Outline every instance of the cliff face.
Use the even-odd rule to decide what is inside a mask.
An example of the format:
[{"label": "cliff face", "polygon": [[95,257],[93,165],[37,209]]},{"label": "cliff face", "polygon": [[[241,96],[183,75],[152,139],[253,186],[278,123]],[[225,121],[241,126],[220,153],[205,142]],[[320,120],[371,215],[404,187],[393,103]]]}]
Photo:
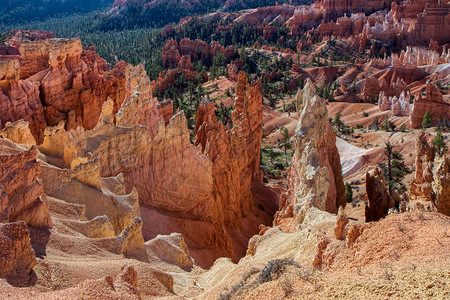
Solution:
[{"label": "cliff face", "polygon": [[0,119],[2,128],[7,121],[13,122],[23,118],[30,123],[30,128],[38,144],[42,143],[44,129],[47,125],[54,126],[63,120],[67,120],[66,125],[67,129],[73,129],[80,125],[87,129],[94,128],[100,115],[102,104],[109,98],[113,99],[115,112],[120,108],[122,102],[127,96],[125,72],[127,63],[118,63],[113,70],[109,70],[107,63],[95,53],[95,48],[89,48],[83,49],[79,39],[45,39],[31,42],[20,42],[17,46],[20,52],[20,56],[14,55],[15,60],[8,60],[9,55],[3,55],[0,68],[1,90],[0,97],[2,101]]},{"label": "cliff face", "polygon": [[339,154],[336,147],[336,138],[334,132],[329,123],[325,101],[316,95],[312,82],[308,80],[304,89],[298,92],[296,100],[300,115],[295,132],[296,141],[294,154],[288,177],[289,189],[286,195],[280,203],[280,208],[275,218],[275,223],[279,223],[284,218],[295,217],[297,224],[302,223],[309,209],[313,207],[323,211],[337,213],[339,206],[345,207],[344,190]]},{"label": "cliff face", "polygon": [[2,246],[0,250],[1,257],[0,262],[0,278],[6,278],[9,283],[16,286],[26,286],[35,282],[35,276],[32,269],[36,264],[35,254],[30,243],[30,235],[25,222],[21,221],[7,224],[0,224],[0,242]]},{"label": "cliff face", "polygon": [[230,213],[215,216],[220,222],[232,227],[237,227],[234,223],[239,222],[252,207],[253,203],[252,191],[252,182],[261,180],[259,165],[260,147],[262,136],[262,99],[260,82],[249,85],[246,73],[240,72],[236,88],[235,109],[232,113],[233,129],[226,129],[222,123],[216,120],[213,103],[203,102],[198,110],[195,132],[196,136],[195,145],[201,147],[202,153],[212,160],[212,175],[214,182],[214,188],[213,193],[218,212],[223,210]]},{"label": "cliff face", "polygon": [[0,175],[0,194],[2,195],[0,204],[1,214],[1,220],[4,222],[25,221],[29,226],[40,227],[51,227],[52,223],[48,211],[48,205],[43,190],[43,185],[38,179],[41,171],[39,163],[37,161],[37,151],[35,145],[29,148],[20,146],[6,139],[0,138],[0,168],[2,171]]},{"label": "cliff face", "polygon": [[442,94],[440,90],[434,83],[428,82],[426,85],[425,96],[424,98],[420,92],[414,99],[414,103],[412,107],[410,118],[411,126],[413,128],[421,128],[422,124],[423,118],[426,112],[430,113],[433,122],[437,122],[438,118],[442,121],[445,120],[450,120],[450,103],[444,101]]},{"label": "cliff face", "polygon": [[30,127],[36,139],[41,141],[42,139],[43,128],[45,128],[46,124],[43,107],[39,97],[39,84],[25,80],[20,80],[20,67],[19,60],[15,59],[16,60],[8,60],[0,61],[0,128],[4,127],[8,121],[13,122],[22,119],[28,122]]},{"label": "cliff face", "polygon": [[449,173],[450,167],[450,161],[445,155],[443,156],[436,154],[434,148],[426,141],[431,137],[422,131],[416,139],[416,147],[415,176],[410,186],[410,198],[413,205],[418,202],[425,204],[431,210],[436,210],[444,214],[449,215],[450,213],[450,177]]},{"label": "cliff face", "polygon": [[[237,259],[245,252],[246,240],[239,239],[234,245],[231,241],[230,232],[240,231],[248,238],[255,233],[260,221],[252,217],[250,222],[258,223],[253,228],[240,228],[244,218],[254,214],[254,201],[252,193],[252,184],[261,180],[259,165],[259,154],[262,135],[262,100],[260,83],[249,84],[245,73],[240,73],[238,82],[235,105],[236,109],[232,114],[233,128],[228,130],[215,118],[214,105],[204,103],[199,107],[195,132],[196,138],[195,146],[191,144],[185,116],[181,111],[166,121],[159,114],[158,110],[148,114],[144,107],[156,109],[156,100],[144,92],[148,87],[141,81],[135,93],[115,116],[115,123],[124,127],[116,127],[112,122],[113,118],[101,115],[100,119],[104,125],[86,133],[86,150],[99,158],[101,176],[108,176],[123,173],[128,190],[135,186],[139,193],[142,209],[148,214],[155,214],[170,224],[163,228],[150,219],[146,219],[144,225],[144,234],[148,239],[158,234],[157,229],[181,232],[186,239],[188,246],[197,249],[207,249],[209,257],[201,257],[193,250],[193,255],[202,266],[209,266],[218,256],[227,256]],[[110,107],[105,106],[104,111],[112,112]],[[156,120],[157,130],[151,129]],[[204,224],[200,229],[197,224]],[[148,127],[137,126],[142,124]]]}]

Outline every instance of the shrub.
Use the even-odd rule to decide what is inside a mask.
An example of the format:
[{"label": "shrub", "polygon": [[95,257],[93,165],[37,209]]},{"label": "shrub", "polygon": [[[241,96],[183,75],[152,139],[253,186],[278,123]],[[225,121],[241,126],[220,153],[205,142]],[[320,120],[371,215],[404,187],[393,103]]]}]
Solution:
[{"label": "shrub", "polygon": [[369,115],[367,112],[363,112],[363,116],[366,117],[370,116]]},{"label": "shrub", "polygon": [[448,148],[442,135],[441,130],[438,130],[436,135],[434,139],[432,140],[432,144],[433,144],[435,148],[437,153],[442,156],[447,152]]},{"label": "shrub", "polygon": [[345,185],[345,198],[347,203],[351,203],[353,200],[353,193],[351,184],[348,181]]},{"label": "shrub", "polygon": [[291,259],[276,259],[269,261],[268,265],[261,272],[258,277],[258,280],[260,284],[265,283],[271,281],[275,278],[279,277],[283,272],[287,266],[291,265],[299,267],[299,266],[296,262]]}]

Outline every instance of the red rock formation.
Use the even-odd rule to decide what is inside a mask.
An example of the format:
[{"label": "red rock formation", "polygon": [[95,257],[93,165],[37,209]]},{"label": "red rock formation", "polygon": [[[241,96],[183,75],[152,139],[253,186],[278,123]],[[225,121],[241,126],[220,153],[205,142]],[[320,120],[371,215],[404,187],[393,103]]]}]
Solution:
[{"label": "red rock formation", "polygon": [[[150,133],[152,137],[154,136],[158,127],[158,123],[164,119],[159,115],[157,105],[157,99],[153,97],[152,90],[152,86],[142,65],[134,67],[130,66],[127,67],[125,72],[127,97],[124,101],[122,108],[117,113],[115,117],[117,126],[131,127],[138,124],[145,126],[150,129]],[[113,113],[115,112],[113,108]]]},{"label": "red rock formation", "polygon": [[159,102],[157,105],[159,115],[163,117],[164,120],[166,125],[170,122],[169,121],[173,116],[173,104],[172,100],[168,99],[163,102]]},{"label": "red rock formation", "polygon": [[275,216],[275,225],[285,218],[295,217],[298,224],[302,223],[310,208],[314,207],[320,210],[337,214],[339,206],[345,207],[344,188],[339,154],[336,147],[336,139],[333,129],[329,123],[325,101],[316,95],[312,82],[308,79],[304,89],[298,92],[296,100],[299,113],[299,118],[295,134],[296,146],[288,177],[289,189],[286,196],[280,200],[280,209]]},{"label": "red rock formation", "polygon": [[0,224],[0,277],[7,279],[9,283],[18,286],[26,286],[33,282],[35,276],[32,269],[36,264],[36,260],[34,251],[31,246],[30,241],[30,236],[25,222],[21,221],[17,222],[5,224]]},{"label": "red rock formation", "polygon": [[381,169],[377,167],[372,173],[366,173],[366,191],[368,199],[369,200],[365,207],[365,221],[368,222],[377,221],[384,217],[388,215],[389,209],[395,207],[395,200],[388,198],[387,185],[385,178]]},{"label": "red rock formation", "polygon": [[178,44],[176,40],[168,40],[163,48],[161,53],[162,57],[163,66],[168,67],[173,67],[171,68],[177,67],[181,56],[178,48]]},{"label": "red rock formation", "polygon": [[424,132],[420,132],[416,140],[416,151],[415,172],[415,176],[410,186],[410,198],[412,207],[416,206],[417,201],[424,204],[432,211],[436,210],[446,215],[450,215],[450,160],[445,155],[441,156],[436,153],[434,148],[426,141],[431,138],[430,135]]},{"label": "red rock formation", "polygon": [[43,193],[43,186],[38,179],[40,172],[40,166],[37,160],[37,151],[35,145],[29,149],[18,145],[6,139],[0,138],[0,168],[2,171],[0,175],[0,194],[3,194],[2,203],[0,203],[2,221],[10,222],[19,221],[25,221],[29,226],[42,227],[51,227],[52,223],[48,211],[48,207],[45,196]]},{"label": "red rock formation", "polygon": [[114,113],[118,111],[123,101],[130,98],[133,91],[126,88],[126,76],[127,64],[122,62],[118,63],[113,70],[109,70],[106,62],[95,53],[95,48],[91,47],[82,49],[80,40],[76,39],[67,40],[63,39],[54,39],[32,42],[21,42],[20,47],[20,63],[8,61],[2,63],[2,80],[0,97],[2,101],[0,119],[2,128],[7,121],[13,122],[23,118],[30,123],[30,128],[38,143],[42,143],[44,127],[56,125],[62,120],[67,120],[66,124],[67,130],[81,125],[86,129],[91,129],[95,127],[104,102],[110,97],[114,102]]},{"label": "red rock formation", "polygon": [[415,96],[411,112],[410,120],[412,128],[421,128],[422,124],[423,118],[426,112],[430,112],[433,122],[437,122],[438,118],[442,121],[445,120],[450,120],[450,103],[443,100],[442,94],[439,88],[435,84],[428,82],[426,86],[426,94],[424,98],[420,92],[416,97]]},{"label": "red rock formation", "polygon": [[443,3],[435,4],[427,3],[423,12],[417,15],[417,20],[414,28],[415,32],[414,33],[416,37],[419,37],[419,42],[424,45],[428,45],[428,44],[431,39],[437,42],[442,45],[450,42],[450,37],[448,33],[450,29],[450,3]]},{"label": "red rock formation", "polygon": [[226,61],[228,61],[235,53],[233,46],[226,47],[226,48],[219,43],[214,41],[209,44],[201,40],[192,40],[184,37],[179,43],[175,40],[168,40],[162,50],[162,59],[164,67],[174,68],[178,67],[184,69],[191,69],[193,66],[187,67],[185,62],[181,62],[180,59],[197,61],[198,60],[206,61],[211,59],[215,56],[220,53],[224,55]]},{"label": "red rock formation", "polygon": [[212,162],[212,174],[214,181],[214,196],[218,206],[231,213],[222,216],[220,222],[228,226],[234,226],[252,207],[253,202],[251,193],[252,181],[261,181],[259,166],[259,157],[262,134],[262,101],[259,83],[249,85],[245,73],[240,72],[236,92],[235,109],[232,113],[233,127],[229,132],[222,123],[217,122],[214,111],[214,104],[205,102],[198,109],[195,133],[196,137],[195,145],[200,145],[203,154],[208,156]]},{"label": "red rock formation", "polygon": [[[245,253],[248,238],[257,232],[259,223],[266,222],[254,216],[254,212],[260,209],[254,206],[252,187],[262,179],[259,167],[259,155],[262,132],[262,100],[260,83],[249,84],[244,73],[240,73],[236,92],[235,110],[232,115],[234,128],[228,129],[221,123],[216,121],[213,104],[201,105],[197,114],[196,135],[196,147],[190,143],[190,139],[184,114],[180,112],[165,122],[159,122],[153,138],[150,130],[143,126],[125,127],[115,127],[110,122],[111,118],[100,117],[104,125],[87,134],[85,153],[90,152],[99,157],[101,176],[109,176],[123,172],[127,189],[135,186],[139,193],[144,222],[143,232],[146,239],[152,238],[161,233],[168,234],[174,231],[182,233],[188,246],[193,248],[192,255],[201,266],[209,267],[217,257],[224,256],[232,257],[235,261]],[[139,89],[135,91],[140,96],[132,97],[116,115],[117,125],[124,113],[133,116],[124,126],[138,125],[137,120],[146,124],[155,117],[144,113],[135,103],[140,101],[143,94]],[[156,98],[147,99],[147,106],[156,106]],[[232,232],[238,232],[242,238],[231,239]],[[254,226],[250,227],[242,226],[245,218]],[[140,90],[146,87],[139,83]],[[195,249],[204,249],[198,253]]]},{"label": "red rock formation", "polygon": [[46,125],[46,121],[44,115],[44,111],[39,96],[39,85],[34,82],[26,80],[20,80],[19,60],[6,60],[4,61],[0,61],[0,128],[3,128],[7,122],[13,122],[22,119],[28,122],[29,126],[37,141],[42,141],[43,135],[43,129]]}]

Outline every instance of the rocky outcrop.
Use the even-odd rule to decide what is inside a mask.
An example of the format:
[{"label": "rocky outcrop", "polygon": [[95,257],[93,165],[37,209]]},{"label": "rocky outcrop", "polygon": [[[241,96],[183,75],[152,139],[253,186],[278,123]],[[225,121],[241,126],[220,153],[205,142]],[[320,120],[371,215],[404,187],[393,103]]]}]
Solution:
[{"label": "rocky outcrop", "polygon": [[295,217],[297,223],[302,223],[310,207],[314,207],[320,210],[337,214],[339,205],[345,207],[344,190],[339,154],[336,147],[336,138],[334,132],[329,123],[325,101],[315,94],[315,90],[311,81],[307,80],[305,88],[298,92],[296,99],[300,117],[295,132],[295,150],[288,176],[289,189],[286,198],[282,197],[283,201],[280,200],[280,208],[275,218],[275,224],[284,218]]},{"label": "rocky outcrop", "polygon": [[411,106],[409,102],[410,96],[409,92],[402,92],[398,98],[395,96],[391,97],[385,96],[384,92],[380,92],[379,98],[378,107],[380,111],[391,111],[394,116],[410,116]]},{"label": "rocky outcrop", "polygon": [[[424,132],[420,132],[416,140],[416,151],[415,172],[415,176],[410,186],[410,194],[411,206],[421,206],[428,207],[432,211],[436,210],[447,215],[450,215],[450,177],[449,172],[450,160],[445,156],[441,156],[435,152],[435,149],[427,141],[432,137]],[[422,205],[417,205],[418,201]]]},{"label": "rocky outcrop", "polygon": [[2,130],[0,130],[0,136],[8,139],[18,144],[23,144],[31,146],[37,144],[29,128],[29,123],[22,120],[20,120],[13,123],[7,122]]},{"label": "rocky outcrop", "polygon": [[26,223],[22,221],[4,224],[0,224],[0,278],[6,278],[10,284],[17,286],[24,286],[28,285],[34,281],[36,276],[33,272],[33,268],[36,264],[36,260],[34,251],[31,246],[30,241],[30,235]]},{"label": "rocky outcrop", "polygon": [[[68,132],[64,129],[64,123],[62,122],[55,128],[50,127],[46,129],[44,143],[38,148],[42,152],[41,163],[43,171],[41,177],[46,193],[51,199],[52,212],[60,212],[68,211],[64,206],[76,205],[82,208],[82,213],[70,220],[57,213],[55,219],[59,224],[63,224],[73,230],[90,238],[92,243],[109,251],[137,259],[146,261],[147,257],[145,253],[137,190],[133,187],[130,193],[126,193],[123,175],[105,178],[101,177],[100,159],[86,152],[86,134],[82,128]],[[108,101],[109,106],[111,110],[112,101]],[[104,110],[109,109],[105,105]]]},{"label": "rocky outcrop", "polygon": [[19,60],[8,60],[0,61],[0,128],[3,128],[7,122],[14,122],[22,119],[28,122],[31,131],[36,139],[41,142],[42,138],[43,129],[46,125],[43,106],[39,97],[39,86],[37,83],[25,80],[20,80],[20,65]]},{"label": "rocky outcrop", "polygon": [[368,199],[368,202],[365,207],[365,221],[368,222],[377,221],[384,217],[388,215],[389,209],[395,207],[395,201],[388,196],[387,185],[385,178],[381,169],[377,167],[370,173],[366,173],[366,191]]},{"label": "rocky outcrop", "polygon": [[[52,155],[62,158],[66,165],[76,165],[71,157],[85,156],[89,153],[98,158],[100,177],[109,177],[122,172],[127,192],[135,186],[139,193],[140,205],[146,213],[158,214],[154,218],[161,218],[170,224],[158,232],[159,224],[153,224],[151,219],[146,219],[144,226],[144,234],[147,239],[155,238],[156,233],[169,234],[168,230],[182,232],[189,247],[210,250],[210,257],[198,259],[200,265],[207,266],[218,256],[229,256],[236,260],[245,252],[246,242],[237,241],[233,245],[228,231],[242,231],[244,236],[249,237],[255,233],[259,224],[255,224],[254,229],[239,228],[245,217],[252,216],[251,222],[257,222],[253,214],[255,210],[252,192],[253,184],[260,182],[259,157],[262,134],[262,100],[260,83],[249,84],[245,73],[240,73],[236,93],[235,110],[232,114],[233,128],[229,129],[215,119],[214,104],[203,103],[199,108],[197,117],[195,146],[191,144],[185,116],[181,111],[168,120],[163,119],[156,110],[159,121],[154,132],[150,127],[156,116],[145,113],[144,107],[157,107],[155,98],[144,97],[145,93],[139,91],[143,88],[142,83],[130,99],[115,116],[115,125],[114,118],[105,116],[111,111],[111,102],[104,106],[99,125],[95,130],[85,132],[85,142],[77,140],[77,134],[73,130],[67,137],[59,136],[55,142],[44,142],[43,147],[49,147],[65,140],[61,148],[65,151],[58,150]],[[131,116],[126,124],[122,121],[125,113]],[[188,224],[203,224],[201,228],[195,229]],[[222,215],[223,211],[230,212]]]},{"label": "rocky outcrop", "polygon": [[349,222],[349,220],[344,211],[342,207],[340,207],[338,211],[338,213],[335,227],[334,228],[335,238],[339,240],[344,240],[346,237],[347,233],[347,229],[346,227]]},{"label": "rocky outcrop", "polygon": [[173,101],[169,99],[167,99],[161,102],[158,102],[157,106],[159,115],[163,118],[166,125],[168,124],[170,120],[173,116],[174,112],[173,111]]},{"label": "rocky outcrop", "polygon": [[424,45],[428,45],[429,41],[432,40],[437,41],[439,45],[445,44],[450,42],[450,38],[448,32],[450,29],[450,3],[441,3],[439,0],[439,3],[427,3],[423,12],[417,15],[417,19],[416,23],[414,27],[415,31],[415,35],[419,37],[419,42]]},{"label": "rocky outcrop", "polygon": [[233,46],[225,47],[214,41],[209,44],[201,40],[193,40],[186,38],[182,38],[179,43],[175,40],[168,40],[162,50],[162,59],[164,67],[174,68],[179,67],[183,69],[192,69],[186,67],[182,60],[188,58],[193,61],[201,60],[204,61],[211,60],[219,53],[224,55],[225,62],[229,60],[235,53]]},{"label": "rocky outcrop", "polygon": [[410,122],[412,128],[421,128],[422,124],[423,118],[426,112],[430,112],[432,120],[434,124],[440,119],[442,121],[446,120],[450,120],[450,103],[443,99],[442,93],[438,87],[433,83],[427,82],[425,91],[426,95],[424,97],[421,92],[415,96],[413,105],[411,111]]},{"label": "rocky outcrop", "polygon": [[45,196],[43,193],[43,186],[38,179],[40,175],[40,166],[37,160],[37,151],[35,145],[30,148],[24,146],[20,146],[6,139],[0,138],[0,168],[2,171],[0,175],[0,188],[3,195],[2,203],[0,205],[2,222],[25,221],[29,226],[40,227],[51,227],[52,223],[48,211],[48,207]]},{"label": "rocky outcrop", "polygon": [[195,131],[196,136],[195,145],[201,146],[202,153],[212,160],[212,175],[214,182],[214,202],[217,202],[219,211],[223,209],[231,213],[221,216],[221,222],[230,227],[243,218],[246,212],[250,211],[253,203],[251,191],[253,181],[261,181],[261,174],[259,168],[259,159],[262,134],[262,100],[260,82],[249,85],[247,77],[244,72],[240,72],[236,88],[235,109],[232,114],[233,127],[231,131],[226,129],[224,125],[216,120],[213,103],[204,102],[199,106]]},{"label": "rocky outcrop", "polygon": [[181,268],[186,270],[190,270],[193,268],[194,262],[192,258],[190,257],[189,250],[184,240],[182,235],[178,233],[173,233],[167,236],[163,235],[159,235],[155,238],[145,243],[147,251],[149,257],[179,266]]},{"label": "rocky outcrop", "polygon": [[156,98],[153,98],[151,83],[142,65],[134,67],[129,66],[125,73],[127,85],[126,87],[129,92],[130,96],[125,99],[124,104],[120,109],[115,116],[117,126],[130,127],[138,124],[148,127],[153,138],[159,122],[163,120],[158,111],[157,104],[158,102]]},{"label": "rocky outcrop", "polygon": [[123,100],[130,97],[132,92],[126,89],[126,72],[127,64],[122,62],[117,64],[113,70],[109,70],[105,61],[98,56],[93,47],[83,49],[79,39],[47,39],[34,41],[21,42],[18,46],[20,53],[19,59],[0,61],[1,98],[0,113],[1,128],[8,121],[12,122],[22,119],[28,122],[32,133],[38,144],[42,143],[44,129],[48,125],[53,126],[66,119],[66,129],[74,129],[78,126],[82,126],[86,129],[91,129],[95,127],[103,104],[109,97],[114,101],[114,113],[117,112]]}]

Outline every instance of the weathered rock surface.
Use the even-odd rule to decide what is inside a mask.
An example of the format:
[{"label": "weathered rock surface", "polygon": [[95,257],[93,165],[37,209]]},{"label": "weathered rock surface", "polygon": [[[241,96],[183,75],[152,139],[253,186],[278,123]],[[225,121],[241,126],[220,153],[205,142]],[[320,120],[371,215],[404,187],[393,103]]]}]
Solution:
[{"label": "weathered rock surface", "polygon": [[384,217],[388,215],[389,209],[395,207],[395,201],[388,196],[387,185],[385,178],[381,169],[377,167],[372,173],[366,173],[366,191],[368,199],[368,202],[365,207],[365,218],[366,222],[377,221]]},{"label": "weathered rock surface", "polygon": [[28,122],[30,129],[38,141],[42,140],[42,135],[43,129],[46,125],[43,107],[39,97],[39,84],[25,80],[20,80],[20,67],[19,60],[8,60],[0,61],[0,128],[3,128],[7,122],[14,122],[22,119]]},{"label": "weathered rock surface", "polygon": [[36,142],[31,132],[29,127],[29,123],[22,120],[20,120],[13,123],[9,122],[6,123],[4,128],[0,132],[0,136],[8,139],[18,144],[24,144],[29,146],[36,145]]},{"label": "weathered rock surface", "polygon": [[147,252],[149,255],[149,257],[154,257],[159,260],[164,261],[171,264],[174,264],[185,270],[191,270],[195,261],[190,257],[189,250],[184,240],[182,235],[178,233],[173,233],[167,236],[159,235],[153,239],[145,243]]},{"label": "weathered rock surface", "polygon": [[396,96],[390,97],[384,95],[384,92],[381,92],[379,98],[378,106],[380,111],[391,111],[394,116],[410,116],[411,106],[409,102],[410,96],[409,92],[402,92],[398,98]]},{"label": "weathered rock surface", "polygon": [[296,222],[301,224],[310,207],[314,207],[320,210],[337,214],[339,205],[345,207],[344,190],[339,154],[336,147],[336,138],[334,132],[329,123],[325,101],[316,95],[312,82],[308,80],[304,89],[298,92],[296,100],[300,115],[295,132],[296,141],[294,154],[288,177],[289,187],[287,197],[280,201],[280,209],[275,217],[276,224],[286,217],[296,217]]},{"label": "weathered rock surface", "polygon": [[444,100],[442,94],[440,90],[434,83],[428,82],[426,86],[425,97],[420,93],[415,97],[411,112],[410,120],[412,128],[421,128],[422,124],[423,118],[426,112],[430,112],[433,123],[437,122],[438,118],[442,121],[445,120],[450,120],[450,103]]},{"label": "weathered rock surface", "polygon": [[82,126],[86,129],[94,128],[100,115],[102,104],[110,97],[114,102],[114,114],[118,110],[125,98],[130,97],[132,92],[126,89],[126,63],[120,62],[111,71],[104,60],[100,58],[93,47],[83,49],[79,39],[46,39],[33,41],[24,41],[17,45],[20,52],[19,60],[12,54],[13,60],[8,60],[8,55],[4,55],[0,63],[1,92],[0,97],[2,105],[0,107],[0,127],[4,126],[6,122],[13,122],[22,119],[29,122],[30,129],[38,144],[42,143],[44,129],[48,125],[53,126],[66,119],[66,129],[74,129],[78,126]]},{"label": "weathered rock surface", "polygon": [[336,224],[334,230],[335,235],[336,239],[340,240],[344,240],[346,237],[347,233],[347,229],[346,227],[349,222],[349,220],[344,211],[342,207],[340,207],[338,212]]},{"label": "weathered rock surface", "polygon": [[[260,222],[268,222],[254,217],[255,205],[252,193],[253,185],[260,182],[259,155],[262,132],[262,101],[259,83],[249,84],[244,72],[239,77],[232,129],[228,129],[215,119],[214,106],[200,105],[196,127],[196,146],[191,144],[186,119],[181,111],[170,118],[160,116],[155,100],[147,88],[149,82],[145,80],[145,73],[137,72],[135,77],[127,80],[136,89],[115,116],[109,116],[113,110],[109,101],[103,106],[99,124],[94,130],[85,132],[81,130],[66,132],[63,124],[47,129],[41,151],[60,161],[67,168],[74,169],[69,182],[50,194],[57,198],[65,198],[57,192],[75,184],[74,179],[98,189],[98,178],[109,177],[122,173],[128,193],[135,187],[139,193],[141,208],[147,214],[153,214],[155,220],[147,216],[144,225],[144,235],[146,239],[154,238],[158,233],[169,234],[174,231],[182,232],[188,246],[209,251],[208,257],[202,260],[198,253],[191,254],[206,267],[218,256],[228,256],[237,260],[245,251],[246,239],[256,233]],[[90,156],[98,158],[98,175],[94,176],[76,171],[84,166],[92,165]],[[231,243],[230,232],[240,231],[244,237],[237,239],[235,244]],[[249,228],[239,229],[245,217],[256,226]],[[89,205],[76,197],[75,203]],[[98,215],[98,210],[96,215],[90,215],[89,220]],[[152,130],[155,122],[158,128]],[[49,186],[56,186],[48,180]],[[168,222],[164,228],[159,225]]]},{"label": "weathered rock surface", "polygon": [[25,286],[32,282],[34,273],[32,269],[36,264],[36,260],[34,251],[31,246],[30,241],[30,236],[25,222],[22,221],[4,224],[0,224],[0,277],[5,278],[12,284],[18,286]]},{"label": "weathered rock surface", "polygon": [[431,137],[422,131],[416,139],[416,151],[415,172],[415,176],[410,186],[410,194],[411,206],[414,207],[417,201],[427,206],[431,207],[431,210],[436,210],[444,214],[449,215],[450,213],[450,179],[449,170],[450,160],[445,155],[441,156],[435,152],[435,149],[427,142]]},{"label": "weathered rock surface", "polygon": [[29,226],[42,227],[51,227],[52,223],[48,212],[48,208],[43,190],[43,186],[38,179],[41,171],[40,166],[37,160],[37,151],[35,146],[28,148],[25,146],[20,146],[6,139],[0,138],[0,186],[2,191],[0,194],[4,194],[0,208],[2,209],[1,214],[2,221],[6,222],[25,221]]}]

